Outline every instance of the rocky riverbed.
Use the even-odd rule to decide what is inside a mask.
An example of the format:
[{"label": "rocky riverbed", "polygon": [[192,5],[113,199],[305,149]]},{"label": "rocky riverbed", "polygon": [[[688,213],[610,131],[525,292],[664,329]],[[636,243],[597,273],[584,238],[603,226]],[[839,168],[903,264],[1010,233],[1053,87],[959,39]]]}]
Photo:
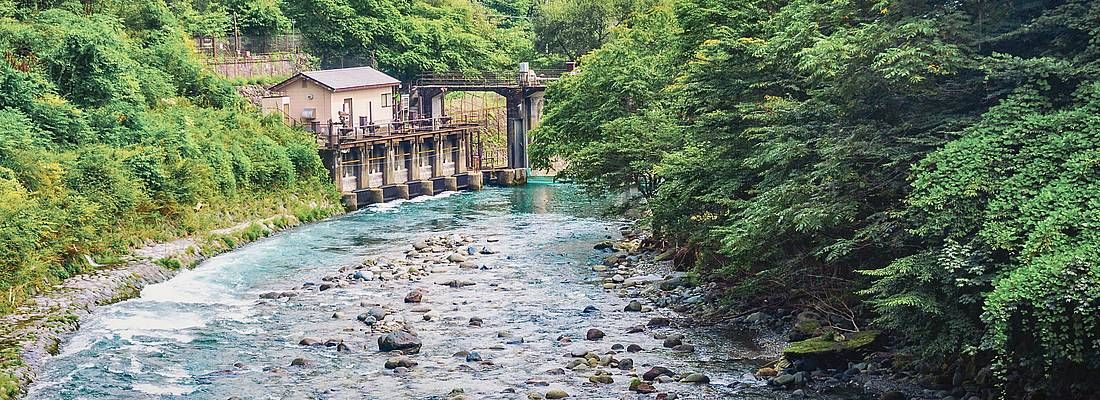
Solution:
[{"label": "rocky riverbed", "polygon": [[645,399],[786,398],[792,393],[776,390],[754,372],[777,358],[784,338],[737,327],[697,323],[649,294],[710,301],[703,290],[684,284],[662,291],[682,276],[657,263],[639,260],[612,264],[605,259],[619,252],[630,261],[630,249],[593,249],[595,243],[619,238],[626,221],[608,220],[593,213],[600,206],[567,186],[534,184],[522,189],[499,189],[381,207],[285,232],[211,259],[165,282],[145,287],[139,298],[104,307],[81,321],[81,329],[61,346],[29,393],[31,399],[122,398],[267,399],[420,398],[609,398]]},{"label": "rocky riverbed", "polygon": [[[332,305],[327,335],[303,336],[297,343],[308,353],[353,357],[362,352],[381,364],[383,376],[439,384],[455,382],[446,395],[451,398],[519,397],[530,398],[598,397],[683,398],[753,397],[770,394],[765,381],[736,368],[765,362],[781,348],[761,337],[746,338],[740,359],[728,359],[729,345],[721,342],[721,329],[697,332],[673,310],[656,308],[643,294],[659,287],[679,294],[687,304],[702,303],[703,290],[686,288],[681,273],[635,275],[636,270],[626,270],[626,251],[597,263],[561,266],[587,277],[583,283],[614,291],[620,297],[607,296],[598,301],[559,303],[571,296],[552,298],[543,292],[542,279],[515,279],[523,274],[513,247],[501,247],[496,239],[463,234],[417,239],[403,255],[369,258],[357,265],[343,266],[333,273],[284,291],[272,291],[259,294],[263,302],[291,302],[302,296],[335,296],[362,300]],[[287,373],[287,368],[308,368],[320,355],[296,357],[286,366],[265,366],[271,373]],[[604,279],[595,278],[610,271],[617,273]],[[595,260],[604,253],[592,252]]]}]

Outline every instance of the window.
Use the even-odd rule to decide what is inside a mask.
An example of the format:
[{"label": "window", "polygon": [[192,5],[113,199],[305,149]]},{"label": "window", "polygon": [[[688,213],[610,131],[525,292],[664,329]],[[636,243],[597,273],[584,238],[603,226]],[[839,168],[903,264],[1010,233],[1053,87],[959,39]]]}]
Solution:
[{"label": "window", "polygon": [[381,96],[381,107],[390,107],[390,100],[391,94],[389,93],[383,93]]}]

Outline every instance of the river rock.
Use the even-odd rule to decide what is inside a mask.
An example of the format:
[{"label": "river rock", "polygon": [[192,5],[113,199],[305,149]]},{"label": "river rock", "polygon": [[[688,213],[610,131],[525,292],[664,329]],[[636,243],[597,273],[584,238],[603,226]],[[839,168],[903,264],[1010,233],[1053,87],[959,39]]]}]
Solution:
[{"label": "river rock", "polygon": [[292,361],[289,366],[296,366],[301,367],[308,366],[310,363],[308,359],[302,358],[299,357],[292,360]]},{"label": "river rock", "polygon": [[682,344],[682,335],[678,334],[673,334],[665,338],[663,342],[663,346],[667,348],[673,348]]},{"label": "river rock", "polygon": [[356,279],[364,281],[370,281],[374,279],[374,275],[372,272],[368,271],[363,271],[359,270],[361,271],[357,271],[353,274],[353,278]]},{"label": "river rock", "polygon": [[582,313],[586,314],[598,312],[599,310],[598,308],[592,305],[588,305],[583,309]]},{"label": "river rock", "polygon": [[589,377],[589,380],[594,383],[606,384],[610,384],[614,383],[612,376],[608,375],[594,375]]},{"label": "river rock", "polygon": [[491,254],[495,254],[498,252],[497,251],[491,248],[486,246],[486,247],[481,248],[480,253],[481,254],[489,255]]},{"label": "river rock", "polygon": [[415,289],[407,294],[404,299],[404,303],[421,303],[424,293],[421,289]]},{"label": "river rock", "polygon": [[447,259],[449,262],[456,263],[461,263],[467,261],[467,257],[457,253],[456,253],[449,255]]},{"label": "river rock", "polygon": [[479,268],[479,264],[473,261],[464,261],[459,263],[459,268],[464,269],[477,269]]},{"label": "river rock", "polygon": [[380,321],[384,319],[387,314],[385,310],[380,307],[373,307],[368,310],[367,315],[374,318],[375,320]]},{"label": "river rock", "polygon": [[476,285],[476,283],[457,279],[452,279],[454,280],[450,280],[438,283],[440,285],[449,286],[453,288],[459,288]]},{"label": "river rock", "polygon": [[628,278],[623,281],[623,286],[635,286],[657,282],[661,281],[663,279],[659,275],[648,275],[636,276]]},{"label": "river rock", "polygon": [[628,389],[638,393],[647,394],[656,392],[656,389],[650,384],[637,379],[633,379]]},{"label": "river rock", "polygon": [[631,353],[643,351],[644,349],[640,346],[636,344],[631,344],[627,346],[626,350]]},{"label": "river rock", "polygon": [[569,394],[563,390],[559,389],[552,389],[547,391],[545,395],[545,399],[561,399],[569,397]]},{"label": "river rock", "polygon": [[474,351],[475,352],[469,352],[465,357],[466,361],[469,362],[477,362],[482,361],[482,357],[478,352]]},{"label": "river rock", "polygon": [[337,345],[337,352],[346,353],[351,351],[350,348],[344,343],[342,342]]},{"label": "river rock", "polygon": [[471,317],[468,323],[468,326],[475,327],[481,327],[483,323],[483,319],[475,316],[476,317]]},{"label": "river rock", "polygon": [[624,309],[624,311],[631,312],[640,312],[642,309],[642,305],[639,301],[635,300],[632,300]]},{"label": "river rock", "polygon": [[650,319],[646,326],[651,328],[662,327],[666,327],[670,326],[671,322],[668,318],[662,317],[655,317]]},{"label": "river rock", "polygon": [[386,360],[384,367],[387,369],[395,369],[399,367],[410,368],[415,367],[418,363],[412,360],[407,357],[399,356],[401,357],[392,357]]},{"label": "river rock", "polygon": [[682,345],[673,346],[672,351],[679,353],[691,353],[695,351],[695,349],[693,345],[687,344],[680,344]]},{"label": "river rock", "polygon": [[650,370],[643,374],[642,378],[647,381],[653,381],[658,377],[664,375],[672,376],[675,375],[672,371],[667,368],[659,366],[653,366]]},{"label": "river rock", "polygon": [[630,358],[625,358],[623,359],[618,361],[618,368],[622,370],[629,370],[633,368],[634,364],[633,360]]},{"label": "river rock", "polygon": [[605,337],[605,333],[598,329],[592,328],[587,331],[586,335],[586,339],[592,341],[600,340]]},{"label": "river rock", "polygon": [[318,346],[324,344],[321,340],[313,338],[304,338],[300,340],[299,345],[304,346]]},{"label": "river rock", "polygon": [[766,313],[758,311],[748,315],[744,318],[744,322],[749,323],[758,323],[762,321],[766,320],[770,317]]},{"label": "river rock", "polygon": [[419,338],[412,334],[404,331],[387,333],[378,339],[379,350],[385,352],[399,350],[407,354],[414,354],[418,353],[421,347],[422,343]]},{"label": "river rock", "polygon": [[418,251],[422,251],[429,248],[430,247],[426,241],[420,240],[413,243],[413,248]]},{"label": "river rock", "polygon": [[631,333],[637,333],[644,332],[645,330],[645,326],[639,325],[635,325],[627,329],[626,333],[630,334]]},{"label": "river rock", "polygon": [[683,279],[680,277],[674,277],[661,281],[659,285],[660,289],[666,291],[670,291],[674,290],[683,285]]},{"label": "river rock", "polygon": [[704,374],[696,373],[691,373],[686,376],[680,380],[680,382],[687,383],[699,383],[701,384],[710,382],[710,378]]},{"label": "river rock", "polygon": [[778,386],[784,386],[789,385],[794,383],[795,379],[794,375],[790,374],[782,374],[773,379],[768,383]]}]

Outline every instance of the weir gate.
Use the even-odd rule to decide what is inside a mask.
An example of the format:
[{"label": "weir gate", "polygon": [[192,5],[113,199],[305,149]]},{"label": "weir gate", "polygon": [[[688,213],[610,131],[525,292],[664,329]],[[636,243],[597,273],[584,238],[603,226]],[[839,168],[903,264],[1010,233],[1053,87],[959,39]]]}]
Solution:
[{"label": "weir gate", "polygon": [[[527,151],[529,130],[538,124],[541,114],[546,83],[558,78],[563,71],[545,71],[537,73],[522,67],[518,75],[436,73],[419,76],[397,105],[399,118],[382,124],[364,123],[357,125],[345,122],[309,123],[304,126],[317,136],[321,156],[348,208],[354,209],[364,205],[464,189],[476,190],[487,184],[508,185],[525,185],[529,166]],[[504,106],[488,108],[446,115],[446,94],[453,91],[497,93],[504,98]]]}]

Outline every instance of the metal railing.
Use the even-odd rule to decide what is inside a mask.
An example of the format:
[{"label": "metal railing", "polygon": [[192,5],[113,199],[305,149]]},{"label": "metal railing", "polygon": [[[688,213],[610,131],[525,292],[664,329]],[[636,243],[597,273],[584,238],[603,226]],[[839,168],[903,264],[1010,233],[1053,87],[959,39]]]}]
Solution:
[{"label": "metal railing", "polygon": [[447,129],[468,128],[480,127],[485,119],[485,114],[492,110],[479,110],[473,112],[430,118],[399,120],[383,123],[369,123],[361,125],[354,125],[337,122],[320,123],[318,120],[300,124],[305,130],[314,134],[322,147],[331,149],[338,148],[343,144],[365,141],[373,139],[422,133],[428,133]]},{"label": "metal railing", "polygon": [[415,83],[415,87],[445,87],[457,89],[466,88],[483,88],[492,87],[515,88],[523,86],[544,86],[549,82],[558,79],[568,71],[564,69],[532,71],[511,74],[485,73],[441,72],[432,72],[419,75]]}]

